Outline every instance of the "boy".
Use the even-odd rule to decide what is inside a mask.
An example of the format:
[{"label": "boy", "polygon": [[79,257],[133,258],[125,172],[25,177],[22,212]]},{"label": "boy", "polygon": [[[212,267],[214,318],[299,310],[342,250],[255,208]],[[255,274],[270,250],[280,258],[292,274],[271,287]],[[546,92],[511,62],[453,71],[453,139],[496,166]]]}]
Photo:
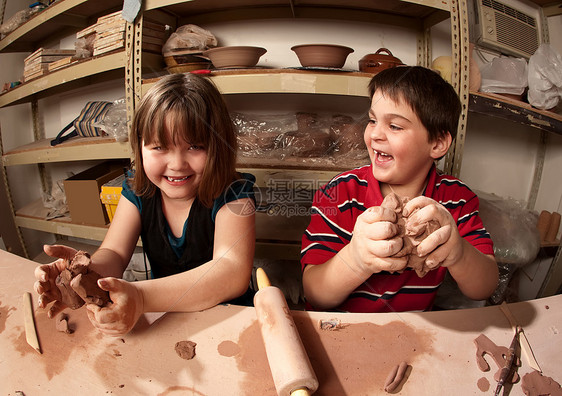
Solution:
[{"label": "boy", "polygon": [[[498,281],[498,270],[493,254],[493,244],[478,215],[478,197],[458,179],[437,173],[434,162],[446,154],[455,134],[462,106],[453,88],[436,73],[418,66],[387,69],[374,76],[369,85],[369,92],[372,99],[364,140],[372,163],[338,175],[316,193],[313,203],[311,221],[303,236],[301,257],[304,293],[308,304],[315,309],[357,312],[419,311],[431,309],[437,291],[448,270],[465,296],[477,300],[487,299],[494,291]],[[403,239],[397,236],[396,212],[379,205],[390,192],[409,199],[402,214],[415,224],[436,220],[439,227],[418,245],[417,252],[420,257],[426,255],[425,265],[430,271],[421,278],[407,264],[407,257],[391,257],[402,249]]]}]

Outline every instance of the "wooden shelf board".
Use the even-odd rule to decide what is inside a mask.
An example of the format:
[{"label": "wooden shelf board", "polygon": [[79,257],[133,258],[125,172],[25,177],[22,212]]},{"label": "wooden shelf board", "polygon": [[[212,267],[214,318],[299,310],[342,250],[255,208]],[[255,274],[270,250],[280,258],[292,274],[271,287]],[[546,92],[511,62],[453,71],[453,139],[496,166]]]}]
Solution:
[{"label": "wooden shelf board", "polygon": [[51,139],[44,139],[19,147],[4,154],[2,159],[4,166],[29,164],[55,162],[106,159],[116,159],[131,158],[131,152],[129,142],[116,142],[115,139],[108,137],[76,137],[69,140],[54,147],[50,145]]},{"label": "wooden shelf board", "polygon": [[1,95],[0,96],[0,107],[22,103],[31,100],[34,94],[43,93],[50,89],[61,86],[80,79],[87,79],[91,76],[118,69],[123,69],[123,76],[126,62],[126,57],[124,49],[91,58],[84,59],[64,68],[59,69],[22,84]]},{"label": "wooden shelf board", "polygon": [[[298,4],[292,5],[285,1],[279,0],[262,0],[258,2],[254,0],[232,0],[227,3],[219,0],[212,0],[203,2],[175,0],[146,0],[144,6],[146,11],[162,8],[177,15],[184,16],[194,16],[202,14],[228,10],[258,8],[279,8],[287,10],[287,15],[298,16],[300,10],[307,7],[324,8],[331,8],[343,10],[357,10],[385,13],[390,15],[420,18],[424,18],[438,10],[449,13],[451,6],[449,0],[429,0],[387,1],[349,0],[343,3],[338,0],[300,0]],[[277,12],[271,16],[277,16]]]},{"label": "wooden shelf board", "polygon": [[95,23],[95,17],[117,11],[119,6],[122,6],[122,1],[118,0],[106,0],[102,1],[86,0],[60,0],[30,18],[30,19],[0,40],[0,52],[11,52],[32,51],[38,48],[37,43],[54,34],[61,31],[61,27],[70,26],[84,28],[91,24]]},{"label": "wooden shelf board", "polygon": [[65,217],[49,220],[44,220],[49,210],[43,206],[42,200],[37,200],[16,211],[16,225],[20,227],[33,229],[45,232],[99,241],[103,240],[107,232],[108,226],[103,227],[72,223],[70,217]]},{"label": "wooden shelf board", "polygon": [[530,104],[497,94],[478,92],[470,92],[469,107],[469,111],[483,114],[517,122],[550,132],[562,134],[562,115],[549,111],[533,108]]},{"label": "wooden shelf board", "polygon": [[[339,71],[319,71],[296,69],[276,69],[254,68],[252,69],[220,70],[212,70],[211,78],[223,94],[285,93],[314,94],[321,94],[368,97],[368,84],[373,74],[368,73]],[[143,95],[158,79],[143,80],[142,91]]]}]

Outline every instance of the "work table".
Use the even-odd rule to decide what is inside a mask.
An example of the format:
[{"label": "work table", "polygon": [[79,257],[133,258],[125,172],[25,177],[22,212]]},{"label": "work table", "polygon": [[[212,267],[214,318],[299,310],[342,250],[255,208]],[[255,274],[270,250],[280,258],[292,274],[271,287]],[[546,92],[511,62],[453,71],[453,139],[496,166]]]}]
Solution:
[{"label": "work table", "polygon": [[[158,395],[275,395],[254,307],[223,305],[201,312],[187,313],[146,314],[128,335],[118,338],[101,335],[88,321],[85,308],[67,312],[73,334],[56,331],[54,320],[48,319],[45,310],[37,308],[37,296],[33,290],[35,263],[0,250],[0,388],[2,395],[15,395],[18,390],[28,396],[40,394],[127,395],[137,394]],[[498,306],[471,309],[417,313],[357,314],[291,311],[320,384],[317,394],[332,395],[382,395],[385,379],[393,367],[405,360],[409,365],[405,380],[393,393],[404,395],[430,395],[447,394],[470,395],[493,394],[496,384],[493,375],[499,369],[489,355],[484,356],[492,369],[484,373],[477,366],[475,339],[482,333],[499,346],[508,347],[514,335],[508,320]],[[562,383],[562,295],[507,305],[520,326],[521,325],[544,375]],[[32,292],[38,337],[42,350],[41,355],[26,343],[21,295]],[[183,359],[174,350],[178,341],[196,342],[196,356],[190,360]],[[336,330],[320,330],[318,322],[332,319],[340,323]],[[506,388],[510,395],[523,395],[520,381]],[[532,370],[523,356],[518,371],[520,377]]]}]

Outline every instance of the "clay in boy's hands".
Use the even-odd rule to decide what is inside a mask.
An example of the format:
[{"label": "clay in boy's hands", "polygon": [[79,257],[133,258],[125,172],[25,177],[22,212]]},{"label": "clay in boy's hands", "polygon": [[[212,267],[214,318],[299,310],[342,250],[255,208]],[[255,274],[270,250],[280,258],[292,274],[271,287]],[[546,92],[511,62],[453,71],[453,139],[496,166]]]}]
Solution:
[{"label": "clay in boy's hands", "polygon": [[67,263],[67,267],[60,273],[56,280],[56,285],[61,292],[62,302],[72,309],[78,309],[85,303],[101,306],[105,306],[110,300],[108,292],[103,290],[96,284],[101,275],[89,269],[91,261],[88,253],[79,250],[74,257]]},{"label": "clay in boy's hands", "polygon": [[399,230],[397,236],[403,238],[403,248],[391,257],[403,257],[408,256],[408,260],[407,267],[414,269],[419,277],[425,276],[431,269],[426,265],[425,260],[427,256],[419,257],[417,251],[417,246],[429,235],[440,227],[439,223],[435,220],[413,227],[408,224],[408,218],[419,209],[416,209],[407,216],[403,216],[403,211],[404,205],[410,200],[406,197],[400,197],[394,193],[390,193],[384,199],[381,206],[392,210],[397,214],[397,219],[396,223]]}]

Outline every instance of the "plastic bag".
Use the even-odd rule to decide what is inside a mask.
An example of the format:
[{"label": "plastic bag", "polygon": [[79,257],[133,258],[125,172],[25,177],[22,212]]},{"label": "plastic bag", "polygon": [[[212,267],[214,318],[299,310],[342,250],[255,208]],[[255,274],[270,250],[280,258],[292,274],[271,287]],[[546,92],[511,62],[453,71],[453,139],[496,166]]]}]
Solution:
[{"label": "plastic bag", "polygon": [[46,192],[42,192],[42,198],[43,206],[48,209],[45,219],[48,220],[61,217],[68,215],[69,211],[67,204],[66,197],[64,189],[63,180],[59,180],[53,185],[50,193]]},{"label": "plastic bag", "polygon": [[213,34],[206,30],[196,25],[182,25],[173,33],[172,33],[162,48],[162,53],[165,57],[169,53],[178,50],[204,50],[217,45],[217,40]]},{"label": "plastic bag", "polygon": [[125,99],[119,99],[114,101],[103,118],[94,124],[95,127],[101,128],[109,135],[116,139],[116,141],[128,141],[127,115]]},{"label": "plastic bag", "polygon": [[74,57],[78,59],[90,58],[93,54],[93,47],[96,35],[94,34],[90,34],[86,36],[81,38],[80,38],[75,41],[75,48],[76,52]]},{"label": "plastic bag", "polygon": [[232,113],[232,119],[237,131],[238,145],[241,155],[248,157],[270,158],[280,160],[289,159],[306,163],[319,162],[326,164],[336,163],[341,166],[350,166],[354,167],[368,159],[368,155],[363,138],[366,120],[353,118],[352,116],[340,114],[322,114],[303,112],[274,114]]},{"label": "plastic bag", "polygon": [[5,35],[9,34],[20,26],[28,20],[33,13],[31,9],[26,9],[17,12],[9,19],[4,23],[0,27],[0,34]]},{"label": "plastic bag", "polygon": [[550,109],[555,107],[562,96],[562,56],[555,51],[549,44],[541,44],[537,51],[533,54],[529,60],[528,81],[529,85],[528,98],[529,103],[533,106],[540,109]]},{"label": "plastic bag", "polygon": [[481,76],[482,78],[480,91],[502,94],[522,95],[528,84],[527,79],[527,62],[524,58],[497,57],[485,65],[481,69]]},{"label": "plastic bag", "polygon": [[492,194],[478,192],[477,194],[480,200],[480,208],[479,213],[486,229],[489,232],[494,243],[494,253],[498,262],[510,264],[520,267],[532,263],[536,258],[540,248],[540,238],[539,233],[536,227],[538,217],[537,213],[528,210],[520,203],[512,199],[505,199]]}]

